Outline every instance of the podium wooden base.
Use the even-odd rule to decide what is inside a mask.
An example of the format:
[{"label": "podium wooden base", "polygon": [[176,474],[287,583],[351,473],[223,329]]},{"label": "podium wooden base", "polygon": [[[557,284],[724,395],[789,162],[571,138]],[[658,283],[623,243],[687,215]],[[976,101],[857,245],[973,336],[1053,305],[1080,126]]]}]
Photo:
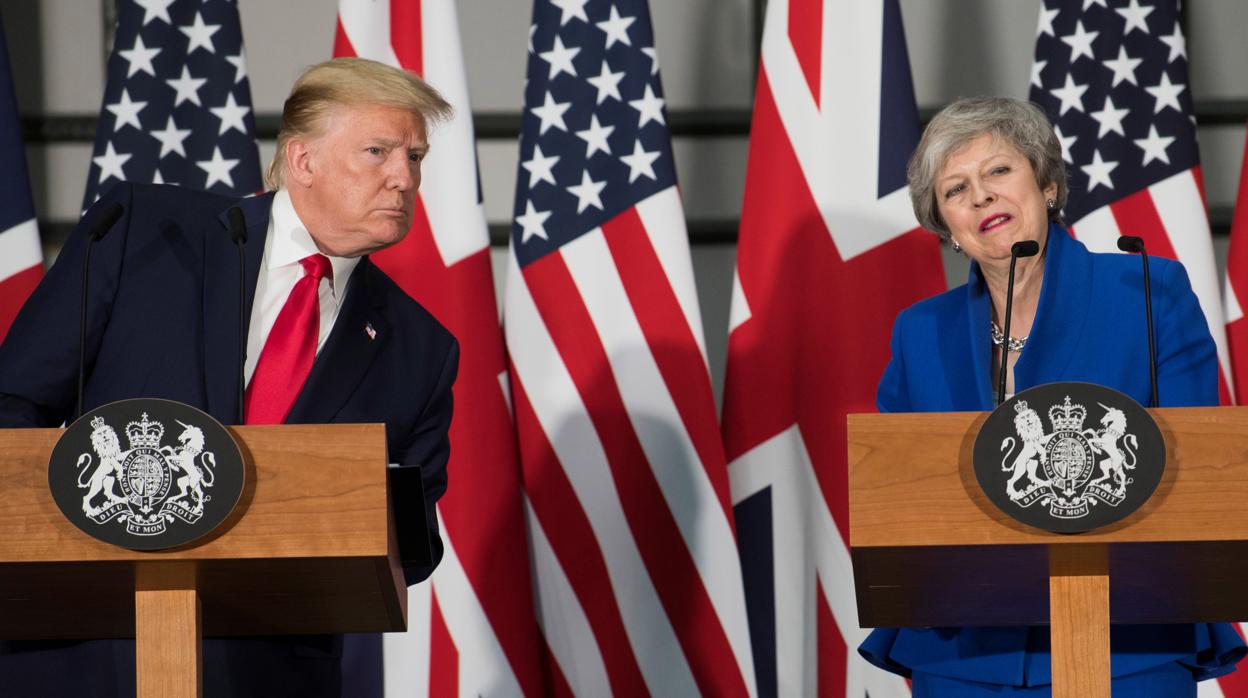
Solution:
[{"label": "podium wooden base", "polygon": [[1053,698],[1110,698],[1109,583],[1107,549],[1102,545],[1087,546],[1054,546],[1050,548],[1050,631],[1053,690]]},{"label": "podium wooden base", "polygon": [[195,585],[195,563],[140,563],[136,568],[135,615],[136,661],[136,698],[200,698],[202,694],[202,629],[200,600]]}]

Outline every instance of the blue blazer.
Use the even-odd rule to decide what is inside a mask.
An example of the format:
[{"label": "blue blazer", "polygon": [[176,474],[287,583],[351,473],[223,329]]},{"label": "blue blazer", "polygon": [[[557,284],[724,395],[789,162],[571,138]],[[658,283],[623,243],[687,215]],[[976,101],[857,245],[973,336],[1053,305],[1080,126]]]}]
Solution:
[{"label": "blue blazer", "polygon": [[[117,201],[126,213],[92,249],[88,304],[87,362],[84,409],[131,397],[167,398],[196,406],[226,424],[238,423],[239,254],[227,231],[225,211],[236,204],[247,219],[245,318],[249,318],[267,233],[272,194],[240,200],[173,187],[122,183],[112,188],[101,202]],[[384,422],[390,462],[420,468],[427,499],[428,527],[435,564],[443,554],[433,504],[446,488],[453,384],[458,366],[458,345],[450,333],[365,257],[353,272],[338,317],[286,422],[291,423]],[[0,351],[0,427],[52,427],[70,418],[76,401],[82,263],[85,251],[86,224],[76,227],[52,268],[18,315]],[[409,585],[430,575],[431,568],[405,569]],[[213,649],[205,642],[206,682]]]},{"label": "blue blazer", "polygon": [[[1147,407],[1150,395],[1149,368],[1141,260],[1133,255],[1092,253],[1055,223],[1048,231],[1043,284],[1032,330],[1014,369],[1016,391],[1053,381],[1087,381],[1119,389]],[[881,412],[968,411],[990,410],[995,406],[996,376],[992,374],[989,295],[978,265],[972,263],[968,284],[912,305],[897,316],[891,343],[892,356],[879,385],[877,400]],[[878,629],[859,648],[865,658],[883,668],[908,676],[913,668],[941,676],[1002,685],[1029,686],[1051,684],[1047,628],[989,628]],[[1218,401],[1218,369],[1215,345],[1182,264],[1153,256],[1149,259],[1157,350],[1159,399],[1162,406],[1216,405]],[[1111,631],[1111,672],[1117,677],[1176,660],[1190,667],[1197,680],[1229,672],[1245,651],[1243,642],[1227,623],[1165,626],[1115,626]]]}]

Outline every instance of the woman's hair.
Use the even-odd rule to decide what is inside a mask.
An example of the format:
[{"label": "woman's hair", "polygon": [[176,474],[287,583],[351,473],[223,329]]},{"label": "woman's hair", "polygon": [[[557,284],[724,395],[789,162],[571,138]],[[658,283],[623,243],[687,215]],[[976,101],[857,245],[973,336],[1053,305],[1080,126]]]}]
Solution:
[{"label": "woman's hair", "polygon": [[419,115],[426,126],[449,118],[453,110],[437,91],[412,73],[371,60],[356,58],[338,58],[312,66],[299,77],[284,104],[280,129],[277,138],[277,151],[266,173],[266,185],[273,190],[283,186],[287,145],[292,137],[317,135],[324,126],[327,115],[338,106],[369,104],[403,109]]},{"label": "woman's hair", "polygon": [[1060,222],[1060,212],[1066,204],[1068,189],[1061,145],[1048,119],[1038,106],[1019,99],[995,97],[960,98],[942,109],[929,123],[908,165],[907,176],[913,209],[920,225],[948,241],[950,233],[939,213],[935,189],[936,179],[948,158],[979,136],[989,134],[1002,139],[1028,160],[1035,174],[1037,186],[1042,190],[1051,184],[1056,184],[1055,206],[1048,210],[1049,219]]}]

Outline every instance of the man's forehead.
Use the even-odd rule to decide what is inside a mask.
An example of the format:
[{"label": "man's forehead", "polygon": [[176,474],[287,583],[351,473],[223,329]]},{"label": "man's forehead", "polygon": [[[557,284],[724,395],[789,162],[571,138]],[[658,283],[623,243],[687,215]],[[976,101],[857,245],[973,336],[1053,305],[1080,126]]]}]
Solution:
[{"label": "man's forehead", "polygon": [[367,103],[357,104],[338,104],[331,105],[324,115],[322,127],[326,132],[339,132],[361,138],[378,137],[388,133],[396,135],[403,133],[410,138],[414,137],[423,144],[426,140],[427,129],[423,114],[396,105]]}]

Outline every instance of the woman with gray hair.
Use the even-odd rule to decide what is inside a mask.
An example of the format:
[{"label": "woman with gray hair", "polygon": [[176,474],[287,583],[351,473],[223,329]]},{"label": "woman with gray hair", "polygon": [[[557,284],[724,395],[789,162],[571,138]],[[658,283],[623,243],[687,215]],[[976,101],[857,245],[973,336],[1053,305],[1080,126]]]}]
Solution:
[{"label": "woman with gray hair", "polygon": [[[1003,98],[958,99],[930,122],[911,160],[908,175],[912,203],[919,222],[971,260],[968,284],[917,303],[898,315],[893,331],[890,361],[880,382],[876,401],[881,412],[976,411],[993,409],[997,374],[1005,363],[1008,394],[1052,381],[1085,381],[1112,387],[1146,404],[1151,394],[1140,261],[1125,255],[1092,253],[1063,227],[1060,213],[1068,196],[1062,147],[1043,111],[1028,102]],[[913,678],[913,696],[1051,696],[1048,627],[875,629],[858,651],[878,667]],[[1114,626],[1111,630],[1111,666],[1114,696],[1196,696],[1195,682],[1229,672],[1248,649],[1229,624]],[[1149,258],[1157,352],[1157,381],[1161,406],[1217,405],[1218,370],[1215,346],[1183,266],[1172,260]],[[1038,255],[1018,259],[1009,338],[1002,332],[1012,245],[1033,240],[1041,249]]]}]

